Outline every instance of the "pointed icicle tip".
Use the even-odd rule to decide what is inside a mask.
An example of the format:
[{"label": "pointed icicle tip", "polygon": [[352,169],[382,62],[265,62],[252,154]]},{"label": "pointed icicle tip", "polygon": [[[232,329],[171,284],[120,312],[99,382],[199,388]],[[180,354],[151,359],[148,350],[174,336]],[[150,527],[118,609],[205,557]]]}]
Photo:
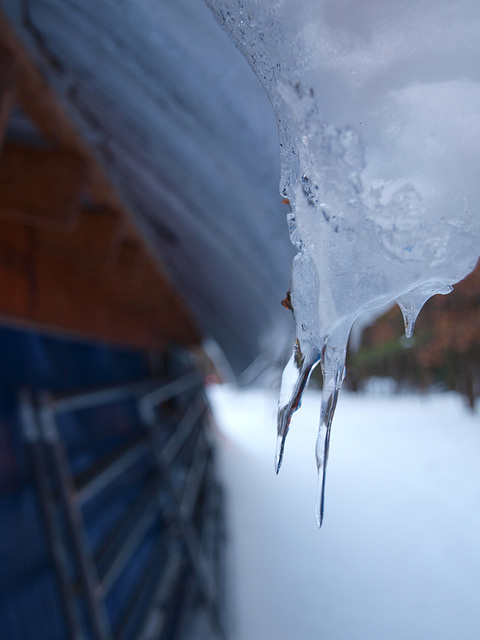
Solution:
[{"label": "pointed icicle tip", "polygon": [[318,528],[321,529],[323,522],[324,510],[325,488],[325,475],[323,467],[321,470],[320,468],[318,474],[317,491],[315,505],[315,516]]},{"label": "pointed icicle tip", "polygon": [[409,340],[413,336],[415,327],[416,319],[416,313],[409,311],[403,312],[404,320],[404,325],[405,335]]},{"label": "pointed icicle tip", "polygon": [[284,448],[285,444],[285,437],[280,435],[277,438],[274,466],[276,474],[278,475],[283,461]]},{"label": "pointed icicle tip", "polygon": [[401,310],[404,320],[405,336],[410,339],[413,335],[417,318],[423,306],[433,295],[438,294],[446,295],[453,290],[453,286],[440,283],[430,284],[427,288],[415,290],[398,297],[396,301]]},{"label": "pointed icicle tip", "polygon": [[417,318],[420,311],[428,297],[406,296],[396,301],[402,313],[404,321],[404,329],[406,338],[410,339],[413,335]]}]

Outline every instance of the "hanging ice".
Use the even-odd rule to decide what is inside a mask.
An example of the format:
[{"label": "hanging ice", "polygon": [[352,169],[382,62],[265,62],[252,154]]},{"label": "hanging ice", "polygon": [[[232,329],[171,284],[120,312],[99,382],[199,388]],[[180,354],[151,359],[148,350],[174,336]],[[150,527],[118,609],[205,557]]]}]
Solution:
[{"label": "hanging ice", "polygon": [[360,314],[397,300],[404,316],[407,337],[413,332],[416,316],[426,300],[436,293],[447,293],[452,286],[472,270],[479,255],[480,153],[480,3],[476,0],[426,2],[386,0],[206,0],[215,15],[247,58],[269,95],[277,118],[282,164],[281,193],[291,201],[289,232],[297,251],[292,268],[291,300],[296,324],[296,341],[293,354],[283,374],[278,416],[277,472],[280,466],[292,415],[297,409],[313,368],[320,362],[324,380],[319,432],[316,450],[319,484],[316,516],[322,523],[325,474],[332,418],[344,374],[346,348],[352,324]]}]

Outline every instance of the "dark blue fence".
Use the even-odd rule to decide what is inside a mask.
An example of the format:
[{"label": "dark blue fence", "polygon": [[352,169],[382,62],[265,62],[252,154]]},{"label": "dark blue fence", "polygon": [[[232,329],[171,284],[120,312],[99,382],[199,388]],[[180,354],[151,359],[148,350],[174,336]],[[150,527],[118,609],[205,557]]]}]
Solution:
[{"label": "dark blue fence", "polygon": [[[148,394],[149,364],[144,354],[99,345],[58,339],[32,332],[0,328],[0,638],[7,640],[52,640],[112,638],[136,639],[148,620],[157,625],[159,638],[178,638],[183,620],[200,601],[212,621],[212,637],[223,636],[214,584],[205,570],[206,562],[218,564],[218,553],[206,560],[202,551],[205,534],[218,536],[218,527],[207,523],[212,515],[219,522],[219,489],[212,470],[213,450],[205,431],[206,405],[200,378],[165,394],[166,383],[155,382]],[[60,450],[44,435],[44,441],[25,437],[25,414],[20,411],[26,400],[41,435],[41,421],[48,414],[53,419]],[[176,380],[192,366],[180,351],[163,360],[164,379]],[[67,400],[81,390],[111,388],[137,389],[146,384],[140,403],[138,392],[96,398],[95,393],[73,396],[82,402]],[[171,614],[161,623],[152,608],[167,606]],[[83,578],[93,566],[93,583]],[[105,615],[106,625],[98,621],[99,607]],[[218,548],[209,540],[208,548]]]}]

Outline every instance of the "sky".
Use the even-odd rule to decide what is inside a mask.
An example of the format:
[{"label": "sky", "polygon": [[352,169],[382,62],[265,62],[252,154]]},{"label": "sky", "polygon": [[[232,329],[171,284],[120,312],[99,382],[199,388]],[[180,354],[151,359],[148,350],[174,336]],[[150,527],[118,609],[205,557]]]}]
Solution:
[{"label": "sky", "polygon": [[283,466],[277,478],[274,471],[276,393],[263,390],[242,390],[220,385],[208,391],[218,426],[219,470],[226,489],[228,530],[229,620],[233,640],[421,640],[478,640],[480,633],[478,578],[480,571],[480,417],[465,410],[462,399],[452,394],[420,396],[354,395],[342,391],[334,420],[327,477],[325,517],[322,529],[318,530],[314,516],[316,481],[314,450],[320,400],[318,392],[309,390],[293,422],[287,442]]}]

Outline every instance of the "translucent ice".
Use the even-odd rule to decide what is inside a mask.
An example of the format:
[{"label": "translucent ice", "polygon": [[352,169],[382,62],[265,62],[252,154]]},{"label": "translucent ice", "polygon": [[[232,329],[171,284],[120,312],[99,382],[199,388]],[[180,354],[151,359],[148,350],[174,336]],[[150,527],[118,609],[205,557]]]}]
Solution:
[{"label": "translucent ice", "polygon": [[477,0],[427,2],[386,0],[207,0],[215,15],[246,57],[269,95],[277,118],[282,165],[281,194],[291,201],[291,213],[288,221],[291,240],[297,251],[292,268],[291,299],[296,325],[296,341],[293,354],[283,374],[278,415],[277,472],[280,466],[292,415],[299,407],[313,367],[320,362],[324,381],[319,433],[316,450],[319,483],[317,521],[322,522],[325,473],[332,418],[344,374],[346,349],[351,326],[359,315],[397,300],[404,316],[407,337],[412,334],[417,314],[427,299],[436,293],[446,293],[473,268],[479,255],[480,151],[480,5]]}]

